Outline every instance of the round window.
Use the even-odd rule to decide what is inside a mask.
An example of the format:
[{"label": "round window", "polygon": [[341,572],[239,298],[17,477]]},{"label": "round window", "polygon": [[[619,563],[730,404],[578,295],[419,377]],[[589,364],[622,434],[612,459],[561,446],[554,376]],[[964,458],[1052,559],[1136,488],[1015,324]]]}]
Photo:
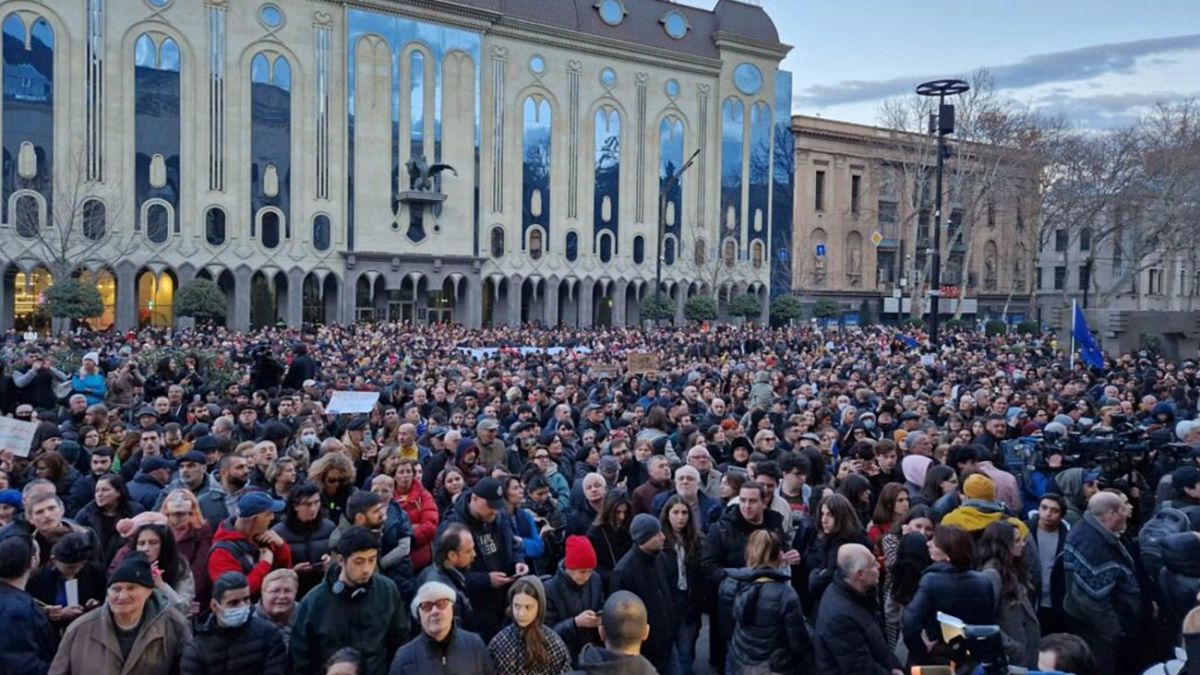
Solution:
[{"label": "round window", "polygon": [[743,63],[736,67],[733,74],[735,85],[740,92],[746,95],[755,95],[761,90],[763,83],[763,78],[761,70],[755,65],[748,63]]},{"label": "round window", "polygon": [[600,78],[601,83],[606,87],[613,87],[616,82],[616,75],[612,68],[605,68],[601,71]]},{"label": "round window", "polygon": [[596,7],[602,20],[610,26],[616,26],[622,22],[625,14],[625,10],[620,0],[600,0]]},{"label": "round window", "polygon": [[535,55],[530,60],[529,67],[532,72],[539,75],[543,73],[545,69],[545,61],[541,56]]},{"label": "round window", "polygon": [[682,39],[686,34],[688,30],[688,25],[686,20],[683,15],[676,11],[672,11],[667,14],[663,20],[664,29],[671,38],[678,39]]},{"label": "round window", "polygon": [[665,92],[667,96],[673,99],[678,97],[681,92],[681,87],[678,81],[674,79],[669,79],[665,85]]},{"label": "round window", "polygon": [[265,5],[260,11],[260,20],[262,24],[270,28],[276,28],[283,24],[283,16],[281,11],[276,7],[272,5]]}]

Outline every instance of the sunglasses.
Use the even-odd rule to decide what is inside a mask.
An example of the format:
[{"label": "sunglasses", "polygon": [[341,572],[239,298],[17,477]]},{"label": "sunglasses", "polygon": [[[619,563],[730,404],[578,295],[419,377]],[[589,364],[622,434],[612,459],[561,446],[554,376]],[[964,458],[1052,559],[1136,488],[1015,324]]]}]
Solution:
[{"label": "sunglasses", "polygon": [[427,613],[432,611],[435,607],[439,610],[444,610],[454,603],[448,598],[442,598],[435,601],[431,601],[421,602],[418,606],[420,611]]}]

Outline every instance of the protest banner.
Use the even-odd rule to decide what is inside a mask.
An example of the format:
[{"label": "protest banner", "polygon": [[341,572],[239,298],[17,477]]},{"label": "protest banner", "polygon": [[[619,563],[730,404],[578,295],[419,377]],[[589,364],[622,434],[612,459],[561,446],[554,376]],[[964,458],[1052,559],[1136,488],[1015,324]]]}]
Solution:
[{"label": "protest banner", "polygon": [[346,414],[369,413],[374,407],[380,396],[379,392],[334,391],[326,408],[327,412],[334,414]]},{"label": "protest banner", "polygon": [[28,457],[30,453],[37,428],[37,423],[5,417],[0,419],[0,450],[11,450],[17,457]]},{"label": "protest banner", "polygon": [[627,372],[631,375],[641,375],[658,371],[659,361],[658,354],[654,353],[630,353],[627,357]]}]

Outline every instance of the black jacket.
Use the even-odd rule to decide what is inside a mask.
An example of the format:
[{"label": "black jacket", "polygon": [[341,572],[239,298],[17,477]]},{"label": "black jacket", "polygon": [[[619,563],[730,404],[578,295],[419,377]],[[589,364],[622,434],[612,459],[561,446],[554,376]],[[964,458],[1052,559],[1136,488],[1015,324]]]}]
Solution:
[{"label": "black jacket", "polygon": [[[308,531],[299,531],[291,529],[286,521],[275,525],[271,530],[280,535],[289,548],[293,565],[304,563],[320,564],[323,556],[331,553],[330,538],[336,526],[326,518],[320,518],[315,527]],[[300,584],[297,597],[302,599],[306,593],[321,582],[323,574],[319,569],[313,572],[299,574]]]},{"label": "black jacket", "polygon": [[[30,595],[47,605],[65,606],[65,592],[62,575],[55,565],[51,564],[36,571],[30,578],[26,588]],[[85,605],[90,600],[95,600],[101,604],[105,601],[107,589],[106,571],[96,561],[90,561],[77,573],[79,605]],[[65,629],[67,624],[57,624],[56,628]],[[60,589],[64,599],[60,599]]]},{"label": "black jacket", "polygon": [[1161,595],[1164,613],[1168,623],[1175,631],[1179,630],[1185,616],[1196,604],[1197,595],[1200,590],[1200,541],[1194,532],[1171,534],[1164,539],[1162,547],[1163,557],[1163,565],[1159,577],[1159,590]]},{"label": "black jacket", "polygon": [[470,632],[475,632],[475,620],[476,614],[473,609],[464,574],[456,569],[447,568],[435,561],[422,570],[415,583],[418,589],[426,583],[433,581],[443,583],[455,590],[457,594],[454,617],[456,625]]},{"label": "black jacket", "polygon": [[0,671],[6,675],[45,675],[55,655],[56,641],[52,627],[45,614],[35,603],[31,595],[6,583],[0,583],[0,625],[4,626],[0,633]]},{"label": "black jacket", "polygon": [[386,576],[375,574],[363,592],[354,593],[336,586],[341,569],[335,565],[330,568],[321,584],[308,593],[296,608],[291,633],[292,662],[294,675],[315,675],[324,672],[324,664],[335,652],[344,647],[354,647],[363,654],[362,675],[384,675],[393,655],[407,637],[409,626],[408,608],[404,607],[397,586]]},{"label": "black jacket", "polygon": [[807,673],[807,665],[811,657],[811,645],[798,595],[791,586],[790,579],[781,569],[760,567],[730,570],[720,585],[720,606],[731,610],[729,623],[721,620],[721,628],[732,626],[731,638],[728,644],[728,655],[732,672],[751,666],[767,666],[772,673]]},{"label": "black jacket", "polygon": [[703,542],[701,549],[701,569],[706,579],[713,583],[718,583],[724,578],[726,570],[741,568],[746,565],[745,552],[750,534],[759,529],[766,529],[775,533],[782,543],[784,540],[782,515],[768,508],[764,512],[763,524],[755,525],[748,523],[742,516],[737,505],[728,507],[719,520],[713,524]]},{"label": "black jacket", "polygon": [[236,675],[247,673],[258,675],[286,675],[288,666],[287,651],[282,631],[270,621],[252,613],[246,624],[235,628],[220,626],[212,615],[197,626],[192,639],[184,649],[181,664],[181,674],[186,675]]},{"label": "black jacket", "polygon": [[813,642],[817,675],[839,675],[844,672],[865,675],[891,675],[892,669],[901,669],[902,665],[889,647],[881,623],[878,606],[873,597],[863,596],[848,585],[840,574],[826,590],[818,612],[814,630]]},{"label": "black jacket", "polygon": [[563,640],[572,655],[579,655],[586,644],[597,646],[602,644],[597,629],[578,628],[573,619],[584,610],[601,611],[606,598],[601,577],[595,572],[584,586],[577,585],[565,572],[561,562],[556,573],[544,586],[546,598],[545,623],[553,629]]},{"label": "black jacket", "polygon": [[642,653],[661,671],[666,672],[674,644],[679,617],[672,601],[671,584],[666,574],[665,562],[661,555],[651,555],[635,545],[618,563],[611,576],[610,593],[620,590],[627,590],[637,595],[646,606],[650,631],[649,638],[642,644]]},{"label": "black jacket", "polygon": [[837,570],[837,552],[843,545],[858,543],[870,550],[874,547],[861,531],[854,535],[833,539],[820,535],[812,539],[803,557],[804,566],[808,574],[808,598],[813,609],[817,609],[824,592],[833,580]]},{"label": "black jacket", "polygon": [[968,569],[959,569],[946,562],[937,562],[926,569],[921,578],[915,595],[903,612],[902,627],[905,643],[910,653],[910,663],[929,663],[937,660],[926,660],[927,651],[921,636],[923,629],[929,637],[936,639],[941,633],[936,617],[938,611],[957,617],[969,625],[994,625],[997,618],[998,600],[993,585],[983,573]]},{"label": "black jacket", "polygon": [[[514,533],[509,519],[498,515],[491,523],[484,523],[472,515],[469,508],[470,498],[465,497],[458,500],[439,526],[436,540],[440,541],[441,534],[450,523],[458,522],[466,525],[472,534],[477,553],[470,569],[465,574],[468,593],[476,610],[476,622],[481,638],[489,640],[502,628],[501,617],[506,600],[506,589],[493,589],[490,583],[490,572],[499,571],[511,576],[515,574],[515,565],[524,561],[522,552],[514,543]],[[485,541],[489,537],[493,543],[491,548],[496,549],[495,555],[488,557],[484,552],[490,549]]]},{"label": "black jacket", "polygon": [[628,656],[612,652],[604,648],[590,647],[583,650],[579,658],[579,669],[570,675],[657,675],[659,671],[643,656]]},{"label": "black jacket", "polygon": [[455,627],[444,643],[436,643],[423,633],[404,645],[396,654],[389,671],[389,675],[406,675],[417,673],[424,675],[493,675],[494,669],[488,649],[479,635]]}]

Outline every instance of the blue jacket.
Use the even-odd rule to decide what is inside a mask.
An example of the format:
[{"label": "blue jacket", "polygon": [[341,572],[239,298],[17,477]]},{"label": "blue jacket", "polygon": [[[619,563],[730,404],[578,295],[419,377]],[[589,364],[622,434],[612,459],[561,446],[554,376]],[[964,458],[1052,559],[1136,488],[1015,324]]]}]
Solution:
[{"label": "blue jacket", "polygon": [[1135,562],[1118,537],[1107,529],[1091,514],[1085,514],[1083,520],[1069,530],[1063,553],[1066,584],[1063,608],[1067,615],[1089,634],[1112,641],[1135,633],[1141,616],[1141,597]]},{"label": "blue jacket", "polygon": [[85,395],[88,405],[95,405],[103,402],[107,392],[106,380],[103,375],[97,373],[94,373],[84,376],[77,374],[72,377],[72,388],[73,392]]},{"label": "blue jacket", "polygon": [[8,675],[44,675],[48,670],[56,652],[56,641],[51,625],[44,612],[39,609],[30,594],[0,581],[0,626],[5,627],[0,633],[0,671]]}]

